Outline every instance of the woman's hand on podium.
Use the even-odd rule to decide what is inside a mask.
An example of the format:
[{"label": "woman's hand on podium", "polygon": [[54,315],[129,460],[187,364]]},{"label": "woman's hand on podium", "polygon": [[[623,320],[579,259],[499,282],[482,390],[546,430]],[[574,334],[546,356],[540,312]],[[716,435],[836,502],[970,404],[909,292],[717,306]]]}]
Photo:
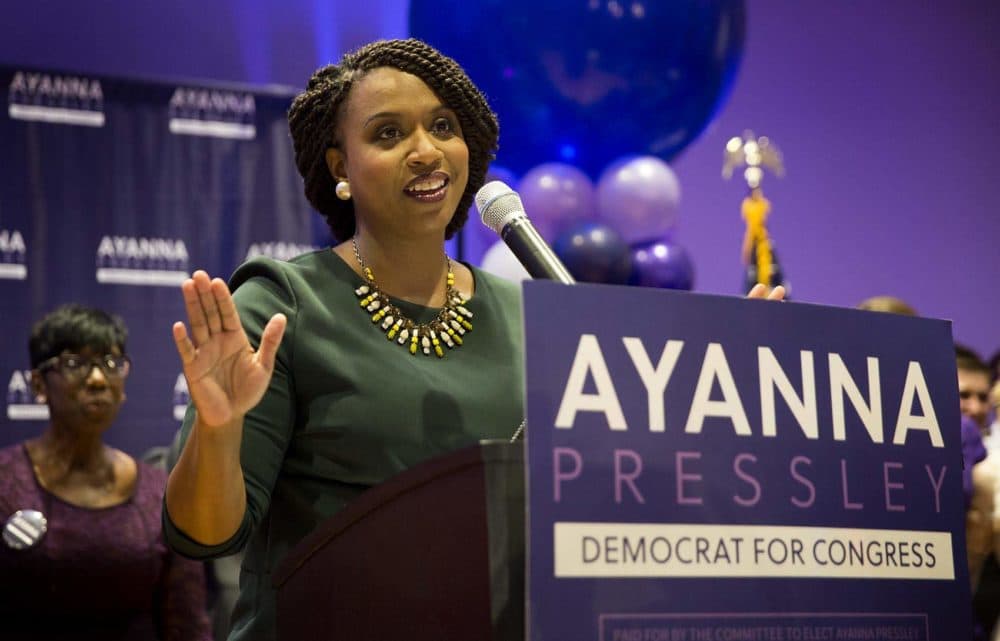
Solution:
[{"label": "woman's hand on podium", "polygon": [[276,314],[269,320],[262,334],[259,349],[255,351],[250,344],[242,325],[230,292],[225,282],[218,278],[211,279],[206,272],[198,270],[181,285],[190,330],[190,337],[183,322],[173,324],[173,335],[187,381],[189,394],[197,410],[199,422],[208,427],[221,426],[234,421],[241,421],[244,415],[260,401],[271,379],[277,351],[287,323],[285,315]]},{"label": "woman's hand on podium", "polygon": [[765,299],[775,301],[780,301],[784,299],[786,292],[785,288],[780,285],[770,289],[765,284],[757,283],[753,287],[747,294],[746,298],[755,299]]}]

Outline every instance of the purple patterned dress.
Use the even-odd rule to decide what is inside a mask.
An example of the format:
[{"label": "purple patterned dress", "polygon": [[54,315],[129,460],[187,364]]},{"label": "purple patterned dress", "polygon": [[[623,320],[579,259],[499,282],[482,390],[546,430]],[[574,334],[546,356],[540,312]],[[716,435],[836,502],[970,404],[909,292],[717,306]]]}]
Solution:
[{"label": "purple patterned dress", "polygon": [[23,443],[0,450],[0,527],[19,509],[39,510],[47,519],[48,531],[34,548],[14,550],[0,540],[0,639],[13,641],[88,640],[173,640],[198,641],[210,639],[210,626],[205,610],[205,588],[203,564],[180,557],[165,546],[161,529],[161,505],[165,484],[165,473],[138,461],[138,475],[135,494],[128,501],[112,507],[92,509],[71,505],[48,492],[38,484]]}]

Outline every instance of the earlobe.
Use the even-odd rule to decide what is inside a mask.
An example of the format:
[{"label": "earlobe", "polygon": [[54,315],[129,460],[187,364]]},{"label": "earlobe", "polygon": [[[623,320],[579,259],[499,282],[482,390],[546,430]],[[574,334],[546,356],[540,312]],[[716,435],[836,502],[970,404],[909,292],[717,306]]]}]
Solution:
[{"label": "earlobe", "polygon": [[328,170],[336,183],[335,191],[337,198],[343,201],[350,200],[351,196],[349,181],[346,174],[346,170],[343,153],[338,149],[332,147],[326,150],[325,158]]},{"label": "earlobe", "polygon": [[331,176],[336,180],[346,180],[346,170],[343,153],[337,148],[331,147],[326,150],[325,155],[325,161]]},{"label": "earlobe", "polygon": [[42,374],[36,369],[31,371],[30,380],[31,389],[37,402],[40,403],[45,403],[46,401],[45,387],[42,381]]}]

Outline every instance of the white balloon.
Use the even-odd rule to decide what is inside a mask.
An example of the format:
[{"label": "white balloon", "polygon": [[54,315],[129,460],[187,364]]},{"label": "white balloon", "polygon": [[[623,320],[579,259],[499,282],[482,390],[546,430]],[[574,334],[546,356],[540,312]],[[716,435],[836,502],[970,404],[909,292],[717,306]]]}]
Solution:
[{"label": "white balloon", "polygon": [[503,241],[498,241],[489,248],[483,256],[480,266],[483,270],[516,283],[532,278]]}]

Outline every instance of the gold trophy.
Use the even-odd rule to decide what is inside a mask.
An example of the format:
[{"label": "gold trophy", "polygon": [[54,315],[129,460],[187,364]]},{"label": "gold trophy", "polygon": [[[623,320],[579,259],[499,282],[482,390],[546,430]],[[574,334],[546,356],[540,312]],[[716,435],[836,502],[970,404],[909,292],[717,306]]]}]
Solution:
[{"label": "gold trophy", "polygon": [[766,136],[757,137],[750,131],[745,131],[742,137],[733,137],[726,144],[722,174],[725,179],[731,178],[735,168],[744,166],[743,176],[750,191],[741,204],[741,214],[746,226],[742,247],[742,259],[745,266],[745,282],[744,293],[750,290],[757,283],[763,284],[770,289],[779,285],[787,286],[767,229],[767,221],[770,211],[770,201],[764,197],[761,185],[765,167],[779,177],[785,175],[781,153]]}]

